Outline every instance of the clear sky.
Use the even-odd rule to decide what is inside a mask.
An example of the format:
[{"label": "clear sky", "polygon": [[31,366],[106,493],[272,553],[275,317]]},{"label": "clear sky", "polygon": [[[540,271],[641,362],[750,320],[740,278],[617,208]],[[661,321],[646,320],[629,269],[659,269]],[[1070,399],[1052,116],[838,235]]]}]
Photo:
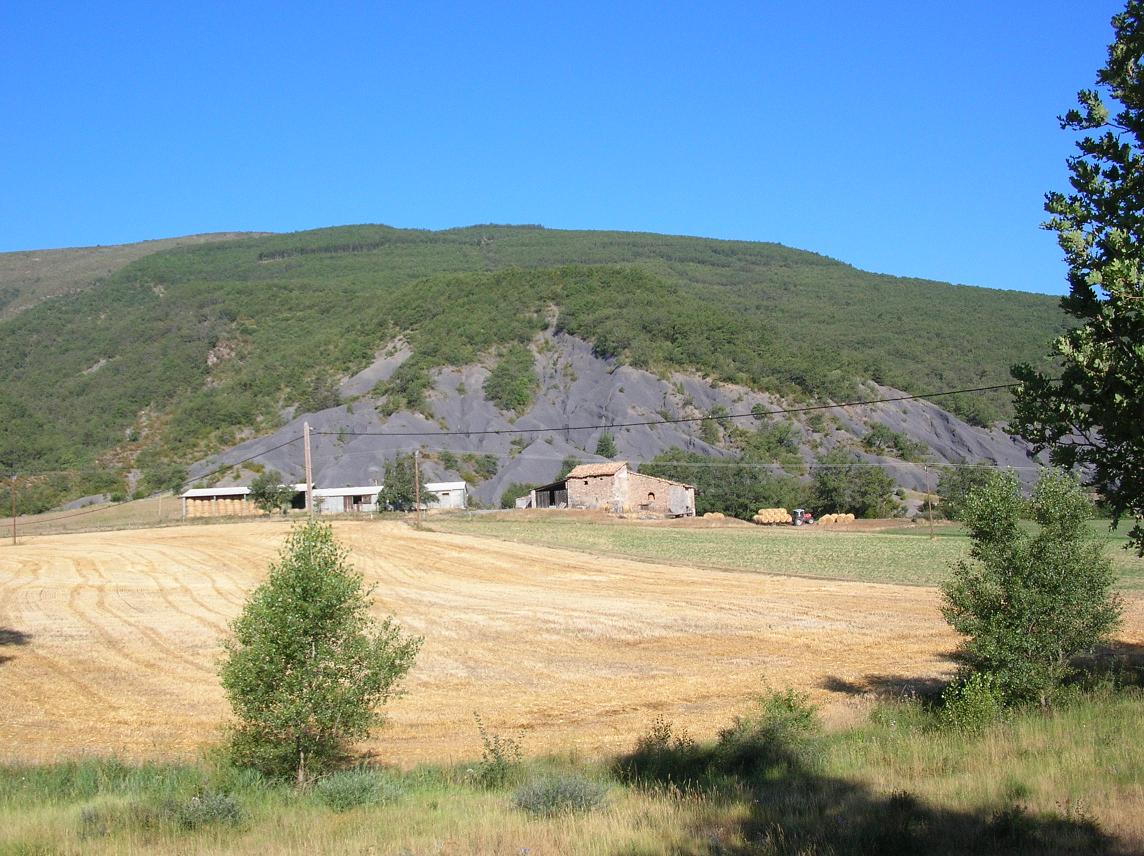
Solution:
[{"label": "clear sky", "polygon": [[1118,3],[1104,0],[1015,2],[499,3],[169,3],[6,0],[0,7],[0,250],[107,244],[225,229],[281,231],[363,222],[436,229],[476,223],[537,223],[556,228],[623,229],[777,242],[829,255],[867,270],[985,286],[1057,293],[1064,290],[1064,267],[1053,236],[1038,229],[1045,191],[1066,188],[1071,139],[1055,121],[1102,65]]}]

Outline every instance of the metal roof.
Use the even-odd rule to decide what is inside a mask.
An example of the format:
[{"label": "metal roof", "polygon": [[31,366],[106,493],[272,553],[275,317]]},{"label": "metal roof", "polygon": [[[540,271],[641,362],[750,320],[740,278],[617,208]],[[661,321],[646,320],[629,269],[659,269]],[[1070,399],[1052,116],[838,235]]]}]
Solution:
[{"label": "metal roof", "polygon": [[467,489],[468,485],[466,481],[458,481],[454,482],[440,482],[426,483],[424,486],[426,490],[433,492],[463,489]]},{"label": "metal roof", "polygon": [[246,496],[250,493],[249,487],[217,487],[215,488],[198,488],[189,490],[182,494],[181,497],[188,498],[221,497]]},{"label": "metal roof", "polygon": [[322,497],[349,496],[365,495],[376,496],[383,487],[380,485],[367,485],[363,486],[354,486],[330,488],[315,488],[313,492],[315,496]]}]

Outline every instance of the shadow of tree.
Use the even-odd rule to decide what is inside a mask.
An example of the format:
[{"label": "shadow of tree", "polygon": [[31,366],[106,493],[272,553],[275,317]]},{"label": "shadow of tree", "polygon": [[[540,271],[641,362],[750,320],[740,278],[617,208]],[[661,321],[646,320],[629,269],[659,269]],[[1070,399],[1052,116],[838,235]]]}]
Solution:
[{"label": "shadow of tree", "polygon": [[918,697],[924,700],[937,700],[948,683],[948,679],[931,677],[921,678],[899,675],[868,674],[859,681],[850,681],[834,676],[827,677],[819,685],[822,689],[854,696],[871,695],[880,698]]},{"label": "shadow of tree", "polygon": [[[739,720],[712,744],[697,744],[660,719],[633,752],[616,761],[614,772],[623,780],[640,787],[702,796],[718,809],[690,831],[693,843],[668,852],[680,855],[701,853],[749,856],[753,854],[921,854],[1116,854],[1130,852],[1084,814],[1032,813],[1015,798],[966,812],[930,805],[905,790],[880,795],[861,783],[825,774],[820,768],[816,739],[795,722],[764,718]],[[727,817],[739,819],[728,825]]]},{"label": "shadow of tree", "polygon": [[[0,647],[17,646],[27,645],[32,637],[28,634],[11,628],[4,627],[0,627]],[[14,658],[10,655],[0,654],[0,666]]]}]

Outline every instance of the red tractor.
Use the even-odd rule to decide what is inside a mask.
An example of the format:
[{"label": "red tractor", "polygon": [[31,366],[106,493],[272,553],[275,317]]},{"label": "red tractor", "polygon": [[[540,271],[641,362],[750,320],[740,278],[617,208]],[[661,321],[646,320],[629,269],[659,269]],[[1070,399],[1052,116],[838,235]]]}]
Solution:
[{"label": "red tractor", "polygon": [[792,525],[796,526],[809,525],[814,524],[814,517],[812,513],[805,509],[797,508],[792,511]]}]

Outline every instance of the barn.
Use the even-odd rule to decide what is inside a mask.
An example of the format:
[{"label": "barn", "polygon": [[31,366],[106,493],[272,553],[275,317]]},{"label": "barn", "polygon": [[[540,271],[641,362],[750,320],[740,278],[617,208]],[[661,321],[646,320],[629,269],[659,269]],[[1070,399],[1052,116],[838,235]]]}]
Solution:
[{"label": "barn", "polygon": [[184,519],[190,518],[258,515],[260,511],[249,498],[250,489],[246,487],[215,487],[190,489],[181,495],[182,505],[182,515]]},{"label": "barn", "polygon": [[529,505],[535,508],[564,508],[603,509],[616,513],[631,513],[642,512],[667,516],[695,516],[695,490],[694,486],[636,472],[631,469],[626,461],[579,465],[562,480],[531,490]]},{"label": "barn", "polygon": [[315,507],[318,514],[345,513],[372,513],[377,511],[376,499],[381,487],[376,485],[351,486],[331,488],[315,488],[313,492]]},{"label": "barn", "polygon": [[436,499],[427,503],[422,503],[428,508],[455,509],[467,509],[469,489],[468,483],[464,481],[455,482],[432,482],[424,484],[425,490],[434,494]]}]

